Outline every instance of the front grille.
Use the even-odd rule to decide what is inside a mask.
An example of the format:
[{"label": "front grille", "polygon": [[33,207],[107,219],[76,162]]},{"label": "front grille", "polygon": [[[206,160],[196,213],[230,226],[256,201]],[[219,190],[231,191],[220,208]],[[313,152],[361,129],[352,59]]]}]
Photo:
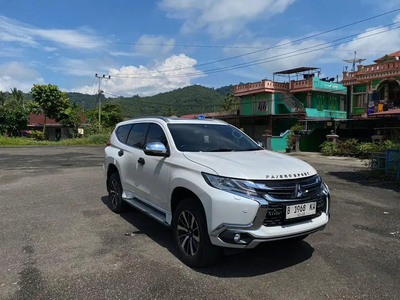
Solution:
[{"label": "front grille", "polygon": [[[320,216],[326,209],[326,201],[325,197],[321,195],[321,181],[320,176],[316,175],[303,179],[297,179],[274,181],[259,181],[255,182],[259,188],[257,192],[262,195],[268,202],[268,209],[263,224],[265,226],[276,226],[299,222],[311,219]],[[285,218],[286,206],[290,205],[311,203],[309,202],[316,202],[316,214],[309,216],[286,220]]]},{"label": "front grille", "polygon": [[[300,222],[314,218],[320,216],[322,212],[326,211],[326,201],[325,197],[320,197],[312,201],[308,200],[309,201],[292,201],[276,203],[270,202],[269,203],[265,218],[263,222],[263,225],[268,227],[272,226],[276,226],[289,224],[293,223]],[[284,212],[286,212],[286,205],[290,205],[307,203],[316,202],[316,214],[298,218],[286,220]]]},{"label": "front grille", "polygon": [[[264,186],[267,188],[261,188],[257,191],[262,194],[267,195],[275,199],[283,200],[288,199],[292,199],[295,197],[294,193],[296,189],[296,185],[300,185],[304,193],[303,198],[314,198],[319,196],[321,185],[320,176],[316,175],[311,177],[303,179],[298,179],[278,181],[260,181],[254,182],[261,187]],[[265,198],[268,199],[268,197]]]}]

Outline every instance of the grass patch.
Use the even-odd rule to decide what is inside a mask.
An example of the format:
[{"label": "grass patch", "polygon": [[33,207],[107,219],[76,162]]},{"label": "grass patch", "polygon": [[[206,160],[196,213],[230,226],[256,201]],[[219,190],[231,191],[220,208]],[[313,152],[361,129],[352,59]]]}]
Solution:
[{"label": "grass patch", "polygon": [[107,141],[108,141],[110,136],[106,134],[96,134],[85,138],[66,139],[58,141],[37,141],[33,139],[21,137],[8,137],[0,136],[0,146],[36,146],[40,145],[47,146],[65,146],[88,145],[106,145]]}]

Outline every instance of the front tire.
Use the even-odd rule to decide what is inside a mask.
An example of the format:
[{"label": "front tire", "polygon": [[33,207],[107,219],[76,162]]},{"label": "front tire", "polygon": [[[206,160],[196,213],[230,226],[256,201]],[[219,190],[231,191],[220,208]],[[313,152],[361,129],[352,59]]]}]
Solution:
[{"label": "front tire", "polygon": [[128,205],[122,198],[122,187],[119,175],[116,171],[115,173],[114,173],[110,176],[108,180],[109,202],[109,207],[113,212],[118,213],[122,213],[128,210]]},{"label": "front tire", "polygon": [[222,248],[212,245],[208,233],[205,213],[203,208],[197,199],[189,198],[184,200],[179,204],[174,213],[172,225],[175,244],[177,248],[179,257],[186,265],[193,267],[203,267],[211,265],[217,262],[222,257]]}]

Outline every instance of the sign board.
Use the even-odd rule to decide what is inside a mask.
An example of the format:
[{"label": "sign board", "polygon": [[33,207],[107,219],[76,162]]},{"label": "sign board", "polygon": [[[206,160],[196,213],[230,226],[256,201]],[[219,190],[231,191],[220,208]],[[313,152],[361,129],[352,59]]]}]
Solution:
[{"label": "sign board", "polygon": [[313,87],[323,89],[338,91],[345,91],[348,89],[342,85],[338,83],[328,82],[323,81],[318,78],[314,78],[313,81]]},{"label": "sign board", "polygon": [[205,116],[204,115],[200,115],[199,114],[198,119],[205,119]]}]

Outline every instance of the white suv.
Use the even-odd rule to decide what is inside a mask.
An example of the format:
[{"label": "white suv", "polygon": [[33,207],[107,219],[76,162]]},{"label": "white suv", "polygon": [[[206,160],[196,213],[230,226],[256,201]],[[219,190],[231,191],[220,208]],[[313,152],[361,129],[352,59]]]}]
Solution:
[{"label": "white suv", "polygon": [[220,120],[193,120],[174,118],[150,117],[130,120],[119,123],[116,127],[105,150],[104,169],[109,193],[110,207],[116,214],[126,210],[128,204],[146,213],[163,224],[172,227],[174,238],[181,260],[191,266],[201,267],[211,264],[219,258],[223,248],[253,248],[262,242],[284,239],[301,240],[309,234],[324,228],[329,221],[330,191],[315,170],[308,164],[295,158],[265,150],[240,130]]}]

